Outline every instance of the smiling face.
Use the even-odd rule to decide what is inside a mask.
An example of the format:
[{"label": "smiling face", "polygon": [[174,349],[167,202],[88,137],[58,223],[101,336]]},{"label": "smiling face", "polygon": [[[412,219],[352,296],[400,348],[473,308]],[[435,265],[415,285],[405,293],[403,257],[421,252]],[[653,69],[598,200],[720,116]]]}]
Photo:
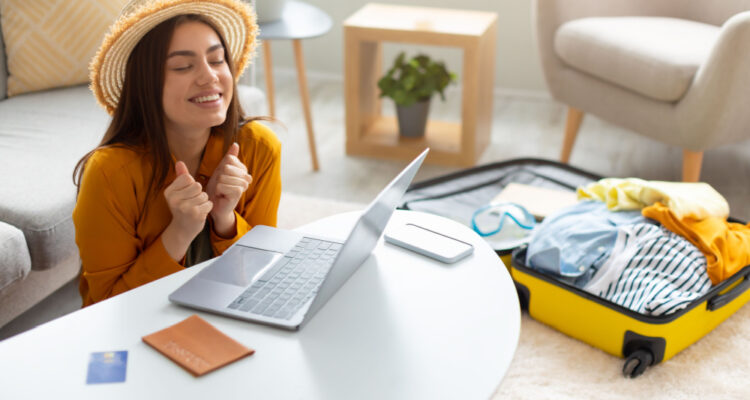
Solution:
[{"label": "smiling face", "polygon": [[233,77],[226,60],[224,48],[218,34],[209,26],[201,22],[191,21],[180,24],[175,29],[167,53],[165,76],[162,99],[167,129],[175,132],[205,130],[221,124],[225,121],[229,105],[233,95]]}]

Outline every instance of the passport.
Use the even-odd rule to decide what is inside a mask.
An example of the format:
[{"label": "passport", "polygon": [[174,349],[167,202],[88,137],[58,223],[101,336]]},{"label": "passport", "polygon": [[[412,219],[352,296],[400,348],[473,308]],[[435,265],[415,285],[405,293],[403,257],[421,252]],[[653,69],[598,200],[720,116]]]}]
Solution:
[{"label": "passport", "polygon": [[97,352],[91,353],[89,360],[86,384],[113,383],[123,382],[126,380],[127,360],[128,351],[112,351],[108,352]]},{"label": "passport", "polygon": [[176,363],[195,376],[200,376],[254,353],[253,349],[248,348],[226,335],[197,315],[193,315],[182,321],[164,329],[143,337],[143,341]]}]

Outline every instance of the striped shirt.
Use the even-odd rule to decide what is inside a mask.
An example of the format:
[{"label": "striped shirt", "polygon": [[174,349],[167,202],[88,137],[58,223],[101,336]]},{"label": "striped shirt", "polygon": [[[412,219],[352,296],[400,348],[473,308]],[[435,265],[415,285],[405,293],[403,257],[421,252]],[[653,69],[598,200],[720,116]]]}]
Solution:
[{"label": "striped shirt", "polygon": [[682,237],[659,225],[638,223],[618,227],[618,235],[611,255],[584,288],[584,290],[624,307],[643,314],[655,316],[668,315],[686,307],[691,302],[709,291],[712,285],[706,270],[706,260],[704,255],[693,245]]}]

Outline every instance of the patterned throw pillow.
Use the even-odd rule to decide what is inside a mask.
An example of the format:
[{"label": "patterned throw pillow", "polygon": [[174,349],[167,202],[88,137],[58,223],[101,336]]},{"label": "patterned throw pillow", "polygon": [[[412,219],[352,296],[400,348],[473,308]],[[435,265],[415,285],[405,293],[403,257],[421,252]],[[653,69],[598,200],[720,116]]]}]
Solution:
[{"label": "patterned throw pillow", "polygon": [[8,72],[7,93],[9,97],[22,93],[88,82],[88,64],[98,49],[108,28],[112,24],[127,0],[0,0],[0,22],[6,51]]}]

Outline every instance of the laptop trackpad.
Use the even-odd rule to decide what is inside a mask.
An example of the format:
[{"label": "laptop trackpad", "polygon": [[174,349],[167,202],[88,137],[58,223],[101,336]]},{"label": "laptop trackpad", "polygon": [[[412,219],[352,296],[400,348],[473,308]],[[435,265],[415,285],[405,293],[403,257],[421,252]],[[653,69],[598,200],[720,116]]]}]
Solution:
[{"label": "laptop trackpad", "polygon": [[211,265],[203,269],[198,275],[202,279],[221,282],[244,287],[249,286],[255,276],[265,268],[279,260],[284,254],[270,251],[240,246],[234,246],[220,257]]}]

